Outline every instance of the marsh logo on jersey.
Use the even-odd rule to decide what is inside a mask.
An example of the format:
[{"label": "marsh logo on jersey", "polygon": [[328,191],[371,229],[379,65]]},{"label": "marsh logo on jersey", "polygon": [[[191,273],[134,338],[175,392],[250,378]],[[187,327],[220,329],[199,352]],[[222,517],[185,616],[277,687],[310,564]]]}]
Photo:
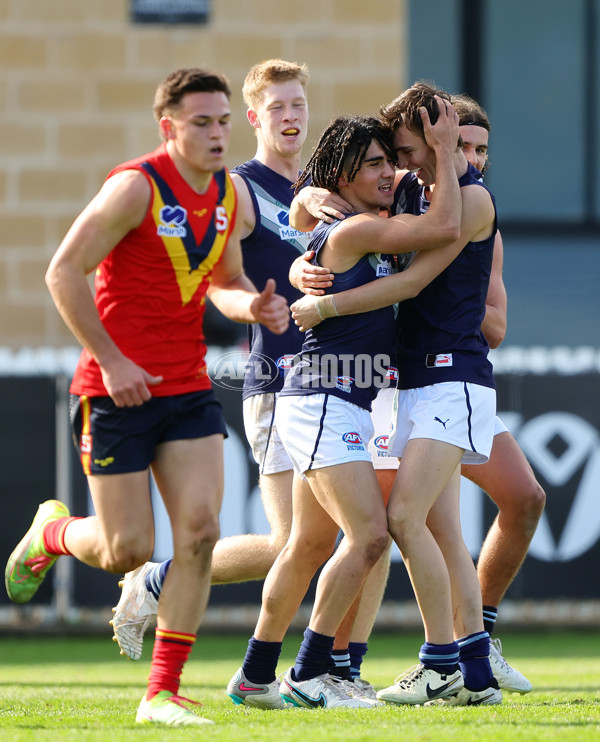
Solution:
[{"label": "marsh logo on jersey", "polygon": [[173,206],[166,205],[161,208],[159,214],[161,222],[157,228],[157,234],[162,237],[185,237],[187,234],[187,230],[184,225],[187,221],[187,213],[186,209],[179,205]]},{"label": "marsh logo on jersey", "polygon": [[346,393],[350,393],[352,386],[354,382],[354,378],[350,376],[338,376],[336,379],[336,385],[335,383],[336,388]]},{"label": "marsh logo on jersey", "polygon": [[381,277],[391,275],[394,271],[394,269],[391,261],[388,257],[384,258],[380,254],[376,254],[375,256],[377,260],[376,275],[377,277]]},{"label": "marsh logo on jersey", "polygon": [[306,233],[289,226],[289,212],[282,209],[277,213],[277,217],[279,224],[279,235],[282,240],[291,240],[310,237],[310,233]]},{"label": "marsh logo on jersey", "polygon": [[350,451],[364,451],[365,449],[361,436],[358,432],[353,431],[343,434],[342,439],[346,444],[347,449]]},{"label": "marsh logo on jersey", "polygon": [[377,450],[377,457],[387,457],[388,453],[389,439],[389,435],[380,435],[375,438],[373,442],[374,445]]}]

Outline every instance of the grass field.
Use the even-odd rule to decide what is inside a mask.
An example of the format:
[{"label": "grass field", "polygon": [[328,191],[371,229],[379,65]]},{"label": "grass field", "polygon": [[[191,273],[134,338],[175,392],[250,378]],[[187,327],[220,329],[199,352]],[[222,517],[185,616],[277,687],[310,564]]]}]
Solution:
[{"label": "grass field", "polygon": [[[141,662],[135,663],[123,659],[108,638],[35,638],[23,636],[0,637],[0,741],[5,742],[38,740],[42,742],[143,741],[202,738],[215,742],[230,741],[239,742],[297,740],[304,742],[329,742],[333,740],[400,740],[404,742],[435,742],[439,741],[494,742],[600,740],[600,632],[512,634],[502,636],[506,658],[531,679],[535,689],[527,696],[506,694],[503,706],[453,708],[385,707],[368,710],[303,710],[263,711],[234,706],[223,690],[242,660],[248,636],[200,636],[184,673],[181,694],[203,702],[202,714],[218,723],[214,726],[185,730],[136,725],[134,712],[145,689],[152,641],[148,641]],[[397,674],[414,664],[422,635],[409,634],[387,635],[374,636],[362,673],[378,688],[389,685]],[[293,635],[286,639],[279,671],[291,665],[301,638]]]}]

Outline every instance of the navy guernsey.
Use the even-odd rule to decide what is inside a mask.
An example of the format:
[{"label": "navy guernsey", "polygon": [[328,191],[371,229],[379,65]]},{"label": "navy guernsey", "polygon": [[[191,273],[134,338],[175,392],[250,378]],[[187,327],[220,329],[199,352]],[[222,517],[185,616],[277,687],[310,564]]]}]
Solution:
[{"label": "navy guernsey", "polygon": [[[409,389],[450,381],[463,381],[495,388],[492,365],[487,358],[489,347],[481,329],[485,309],[497,223],[495,218],[492,236],[483,241],[467,243],[455,260],[416,297],[400,303],[398,311],[398,343],[399,389]],[[429,205],[414,175],[409,174],[400,182],[395,203],[396,214],[403,211],[417,215],[424,213]],[[482,182],[480,173],[469,164],[467,172],[459,179],[460,186],[475,185],[488,189]],[[490,193],[495,208],[495,200]]]},{"label": "navy guernsey", "polygon": [[[268,277],[274,278],[277,285],[276,291],[287,299],[289,305],[304,295],[291,285],[288,276],[291,263],[307,249],[312,233],[303,233],[289,226],[289,209],[294,196],[292,182],[257,160],[253,159],[231,170],[243,178],[247,185],[251,196],[256,217],[256,225],[251,234],[241,241],[244,271],[260,292],[263,288]],[[283,386],[284,374],[292,358],[300,350],[304,336],[295,323],[291,322],[288,328],[282,335],[276,335],[259,323],[249,325],[250,356],[245,370],[243,394],[244,399],[255,394],[279,392]]]},{"label": "navy guernsey", "polygon": [[[294,360],[281,393],[282,397],[323,393],[330,394],[370,411],[372,402],[380,388],[390,385],[387,375],[395,329],[395,306],[389,306],[381,309],[353,315],[326,319],[306,333],[301,351]],[[334,286],[325,290],[328,294],[353,288],[389,274],[395,272],[394,255],[369,254],[364,256],[349,270],[335,274]],[[319,254],[331,231],[343,222],[337,221],[329,225],[321,221],[314,231],[309,249],[315,250],[314,264],[318,263]]]}]

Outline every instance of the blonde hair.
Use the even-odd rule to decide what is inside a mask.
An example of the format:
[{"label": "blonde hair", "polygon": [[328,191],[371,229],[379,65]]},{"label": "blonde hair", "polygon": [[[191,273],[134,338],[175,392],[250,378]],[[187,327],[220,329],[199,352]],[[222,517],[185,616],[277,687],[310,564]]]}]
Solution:
[{"label": "blonde hair", "polygon": [[262,93],[267,86],[276,83],[281,83],[296,79],[305,89],[309,79],[308,67],[279,59],[270,59],[254,65],[246,75],[242,91],[243,99],[248,108],[253,109],[260,101]]}]

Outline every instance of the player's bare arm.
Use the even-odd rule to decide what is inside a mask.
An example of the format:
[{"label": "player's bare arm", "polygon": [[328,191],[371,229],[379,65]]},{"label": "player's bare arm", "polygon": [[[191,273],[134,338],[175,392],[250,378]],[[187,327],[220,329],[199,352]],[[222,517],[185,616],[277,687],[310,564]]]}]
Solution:
[{"label": "player's bare arm", "polygon": [[497,232],[494,243],[493,256],[488,292],[486,300],[486,310],[482,325],[482,331],[491,348],[497,348],[505,337],[507,326],[507,294],[502,275],[503,263],[503,244],[501,234]]},{"label": "player's bare arm", "polygon": [[149,386],[160,382],[163,377],[154,377],[123,355],[101,323],[86,276],[93,271],[131,229],[139,226],[145,216],[150,200],[150,187],[145,177],[136,171],[126,171],[110,178],[73,224],[53,258],[46,273],[46,283],[62,318],[78,340],[92,355],[100,366],[107,391],[117,406],[129,406],[140,405],[151,397]]},{"label": "player's bare arm", "polygon": [[330,224],[336,219],[343,219],[345,215],[352,212],[352,206],[338,194],[322,188],[306,186],[294,198],[291,205],[289,215],[290,223],[294,228],[304,232],[311,231],[320,220]]},{"label": "player's bare arm", "polygon": [[213,271],[212,281],[208,291],[208,296],[218,309],[231,320],[246,323],[259,322],[276,334],[282,334],[288,328],[290,315],[286,299],[275,292],[275,282],[270,279],[262,292],[258,292],[253,284],[243,271],[240,235],[243,222],[239,219],[229,237],[221,260]]},{"label": "player's bare arm", "polygon": [[236,190],[238,200],[237,213],[237,219],[242,222],[241,226],[240,239],[244,239],[250,235],[255,228],[256,224],[256,216],[251,195],[247,185],[243,178],[238,173],[230,173],[231,178]]},{"label": "player's bare arm", "polygon": [[[335,294],[332,305],[331,295],[323,297],[306,296],[294,303],[291,308],[294,321],[304,331],[317,324],[328,316],[353,314],[378,309],[388,305],[414,297],[455,259],[468,242],[482,240],[490,235],[494,221],[494,209],[489,193],[478,186],[468,186],[460,190],[463,202],[460,235],[453,243],[437,250],[419,253],[406,271],[391,276],[383,277],[357,288]],[[419,217],[412,217],[416,220],[424,219],[426,215]]]}]

